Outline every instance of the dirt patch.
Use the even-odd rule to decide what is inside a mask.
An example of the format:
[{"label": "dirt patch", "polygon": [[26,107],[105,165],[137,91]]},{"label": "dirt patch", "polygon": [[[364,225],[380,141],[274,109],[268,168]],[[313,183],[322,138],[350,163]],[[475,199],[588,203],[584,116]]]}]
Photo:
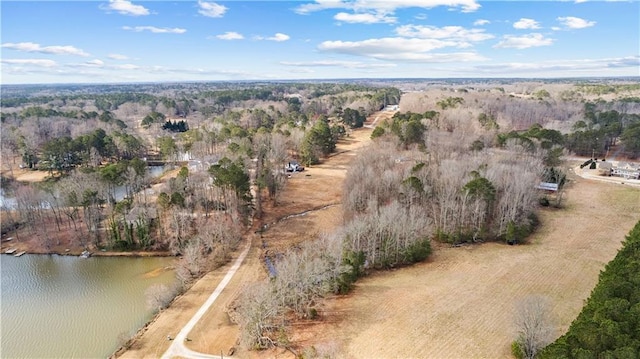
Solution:
[{"label": "dirt patch", "polygon": [[41,182],[48,178],[50,176],[50,172],[46,171],[34,170],[23,168],[13,165],[11,169],[2,171],[2,175],[20,182],[28,182],[32,183]]}]

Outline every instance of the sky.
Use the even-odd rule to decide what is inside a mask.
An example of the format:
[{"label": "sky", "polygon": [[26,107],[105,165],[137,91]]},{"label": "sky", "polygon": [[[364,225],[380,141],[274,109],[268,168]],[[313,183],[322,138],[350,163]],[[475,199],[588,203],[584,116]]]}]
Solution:
[{"label": "sky", "polygon": [[488,1],[466,0],[389,0],[207,1],[146,1],[124,0],[87,1],[33,1],[1,0],[0,5],[0,84],[161,82],[373,78],[543,78],[640,76],[640,1]]}]

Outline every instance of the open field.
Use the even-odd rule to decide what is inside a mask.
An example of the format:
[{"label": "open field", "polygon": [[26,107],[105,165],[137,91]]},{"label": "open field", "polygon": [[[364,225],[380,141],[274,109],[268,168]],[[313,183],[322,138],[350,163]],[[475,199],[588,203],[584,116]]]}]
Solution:
[{"label": "open field", "polygon": [[597,281],[599,272],[616,254],[626,233],[640,218],[640,190],[624,186],[591,181],[577,178],[566,194],[566,210],[546,210],[541,213],[542,226],[529,245],[511,246],[493,243],[457,248],[438,246],[428,262],[389,272],[380,272],[358,282],[350,296],[334,298],[326,303],[323,321],[303,329],[299,335],[302,345],[320,348],[340,348],[338,357],[357,358],[464,358],[510,358],[510,344],[515,336],[512,324],[516,302],[530,294],[540,294],[551,298],[558,336],[563,333],[580,311],[585,300]]}]

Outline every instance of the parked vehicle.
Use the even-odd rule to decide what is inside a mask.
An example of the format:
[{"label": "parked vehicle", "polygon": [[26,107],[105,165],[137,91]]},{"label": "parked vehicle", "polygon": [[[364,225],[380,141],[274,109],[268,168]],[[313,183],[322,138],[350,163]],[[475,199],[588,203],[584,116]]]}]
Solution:
[{"label": "parked vehicle", "polygon": [[285,166],[285,171],[288,172],[300,172],[304,170],[304,167],[299,164],[298,162],[294,161],[289,161]]}]

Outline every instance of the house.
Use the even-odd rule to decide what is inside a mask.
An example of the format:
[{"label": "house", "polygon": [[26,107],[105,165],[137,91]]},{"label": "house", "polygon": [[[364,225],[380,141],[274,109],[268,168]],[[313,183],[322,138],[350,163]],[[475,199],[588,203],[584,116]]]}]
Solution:
[{"label": "house", "polygon": [[613,176],[624,177],[622,178],[629,179],[640,179],[640,169],[636,168],[635,169],[631,167],[624,168],[620,167],[617,167],[612,169],[611,174]]}]

